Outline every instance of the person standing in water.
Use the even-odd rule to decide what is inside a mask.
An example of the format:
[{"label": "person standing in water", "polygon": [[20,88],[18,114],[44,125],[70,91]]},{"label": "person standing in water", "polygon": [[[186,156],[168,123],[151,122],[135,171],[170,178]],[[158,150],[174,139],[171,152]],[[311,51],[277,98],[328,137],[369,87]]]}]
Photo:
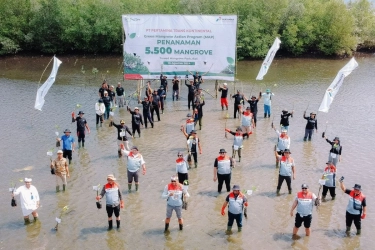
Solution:
[{"label": "person standing in water", "polygon": [[118,145],[118,156],[120,157],[122,156],[121,151],[121,145],[125,145],[123,146],[128,150],[129,148],[128,143],[128,139],[126,135],[126,131],[130,136],[134,136],[133,135],[129,129],[125,124],[125,122],[126,121],[122,120],[120,121],[120,125],[118,125],[113,122],[112,123],[113,126],[117,128],[118,135],[117,139]]},{"label": "person standing in water", "polygon": [[80,115],[74,119],[77,123],[77,129],[78,145],[79,149],[82,145],[83,148],[85,145],[85,130],[86,128],[89,134],[90,132],[90,130],[88,126],[86,118],[83,117],[84,113],[83,111],[79,111],[78,115]]},{"label": "person standing in water", "polygon": [[240,163],[241,159],[241,151],[243,147],[243,140],[246,135],[247,134],[243,133],[241,127],[238,127],[236,130],[236,132],[234,132],[229,129],[225,129],[225,131],[229,132],[230,134],[234,135],[234,140],[232,148],[232,158],[235,159],[235,155],[237,151],[238,152],[239,160]]},{"label": "person standing in water", "polygon": [[340,141],[339,137],[335,137],[331,142],[325,135],[324,138],[331,146],[331,149],[329,153],[329,156],[328,161],[330,161],[334,164],[333,165],[337,167],[337,163],[342,161],[341,160],[342,146],[340,145]]},{"label": "person standing in water", "polygon": [[244,99],[250,104],[250,110],[253,115],[254,121],[254,128],[256,127],[257,117],[258,108],[257,105],[262,96],[262,94],[260,91],[258,99],[253,95],[251,98],[251,100],[248,100],[244,95]]},{"label": "person standing in water", "polygon": [[139,152],[137,147],[133,146],[130,151],[125,150],[125,149],[124,145],[121,145],[121,152],[127,156],[127,167],[128,187],[128,191],[131,192],[132,185],[133,179],[135,183],[135,190],[138,191],[139,187],[139,173],[141,166],[142,168],[142,174],[145,175],[146,173],[146,169],[145,162],[142,155]]},{"label": "person standing in water", "polygon": [[220,85],[218,91],[221,92],[221,104],[222,110],[224,110],[224,106],[225,106],[227,111],[228,109],[228,97],[227,99],[228,94],[228,90],[227,83],[224,83],[222,88]]},{"label": "person standing in water", "polygon": [[140,101],[140,97],[138,100],[138,103],[142,104],[143,108],[143,114],[145,126],[146,130],[147,128],[147,119],[151,125],[152,129],[154,126],[154,125],[153,121],[151,117],[151,105],[152,105],[147,96],[145,96],[144,99],[144,101]]},{"label": "person standing in water", "polygon": [[140,131],[141,124],[143,128],[143,121],[142,116],[139,112],[139,108],[137,107],[134,108],[134,111],[130,111],[132,110],[128,107],[127,108],[128,110],[132,116],[132,130],[133,138],[137,130],[139,137],[141,137],[141,129]]},{"label": "person standing in water", "polygon": [[34,218],[34,221],[37,221],[38,217],[37,209],[39,208],[40,204],[40,200],[38,192],[35,186],[31,185],[32,179],[30,178],[25,178],[24,181],[25,185],[18,188],[12,193],[12,197],[19,195],[20,195],[20,198],[22,211],[24,218],[25,225],[30,224],[30,222],[29,215],[32,214]]},{"label": "person standing in water", "polygon": [[262,94],[264,101],[264,118],[268,117],[266,116],[270,117],[271,113],[271,106],[272,102],[271,100],[273,95],[274,97],[274,93],[272,93],[270,89],[268,89],[265,91],[267,92]]},{"label": "person standing in water", "polygon": [[70,176],[68,164],[65,158],[63,158],[63,152],[62,150],[58,150],[57,153],[57,157],[55,160],[51,161],[51,165],[50,166],[54,173],[56,177],[56,192],[59,192],[60,190],[60,182],[62,182],[62,187],[64,192],[66,190],[67,182],[67,177],[69,178]]},{"label": "person standing in water", "polygon": [[318,132],[316,116],[316,114],[315,112],[311,112],[309,117],[306,116],[306,112],[305,110],[303,117],[303,118],[307,120],[307,124],[306,124],[304,140],[305,141],[306,141],[308,137],[309,142],[310,141],[313,133],[315,128],[317,134],[317,132]]}]

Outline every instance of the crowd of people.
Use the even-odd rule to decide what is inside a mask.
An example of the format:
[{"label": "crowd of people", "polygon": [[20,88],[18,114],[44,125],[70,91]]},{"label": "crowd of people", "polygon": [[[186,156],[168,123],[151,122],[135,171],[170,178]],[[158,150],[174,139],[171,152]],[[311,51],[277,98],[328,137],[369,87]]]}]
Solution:
[{"label": "crowd of people", "polygon": [[[138,107],[131,108],[126,101],[124,89],[119,82],[116,89],[104,81],[99,91],[99,100],[95,103],[96,117],[96,127],[102,126],[104,120],[110,120],[109,124],[117,129],[118,156],[127,158],[128,191],[132,192],[132,183],[135,182],[135,191],[139,192],[139,173],[146,174],[146,163],[137,146],[129,147],[129,139],[127,134],[134,138],[136,131],[140,138],[143,126],[147,129],[149,123],[153,129],[156,122],[161,120],[161,114],[165,113],[165,105],[168,89],[168,83],[167,76],[160,74],[160,88],[152,89],[150,80],[146,84],[144,100],[138,95],[138,102],[142,107],[142,113]],[[225,127],[225,135],[229,134],[233,135],[232,153],[230,157],[224,148],[219,150],[219,155],[215,158],[213,166],[213,182],[218,181],[217,191],[221,194],[224,182],[228,194],[221,209],[221,214],[225,216],[225,210],[228,206],[228,214],[227,233],[231,234],[235,219],[240,233],[242,229],[242,216],[247,206],[251,205],[246,196],[241,190],[238,184],[231,186],[231,173],[236,164],[236,156],[241,163],[241,156],[243,145],[243,141],[256,131],[258,107],[258,101],[264,99],[264,119],[271,118],[273,93],[267,88],[265,93],[260,92],[258,96],[251,96],[250,100],[238,89],[235,94],[228,96],[229,92],[227,82],[216,89],[221,92],[220,103],[223,111],[229,108],[228,97],[233,98],[233,119],[240,119],[239,125],[234,131]],[[198,168],[198,154],[202,154],[201,142],[197,134],[197,129],[202,130],[203,124],[203,110],[205,103],[205,97],[201,86],[204,82],[202,74],[193,74],[193,79],[185,78],[185,85],[188,89],[187,106],[189,111],[185,124],[181,126],[181,131],[186,139],[187,154],[178,151],[176,162],[176,175],[171,176],[171,182],[165,186],[162,195],[167,201],[165,225],[165,232],[168,232],[172,212],[175,211],[178,219],[179,229],[183,229],[182,209],[187,208],[189,177],[188,172],[193,167]],[[320,200],[327,201],[327,192],[335,200],[337,166],[341,159],[342,147],[338,136],[331,141],[323,133],[322,137],[331,145],[327,162],[321,178],[323,190],[322,197],[311,192],[307,184],[303,183],[292,204],[290,216],[296,208],[295,223],[292,235],[296,235],[303,221],[307,237],[310,233],[310,228],[314,206],[320,206]],[[294,111],[282,110],[279,126],[272,125],[277,135],[277,142],[274,148],[276,163],[279,173],[276,194],[280,195],[282,185],[285,179],[289,193],[292,194],[291,182],[296,179],[296,166],[294,160],[291,156],[291,139],[289,135],[289,118],[293,117]],[[56,192],[60,192],[60,183],[64,192],[67,187],[67,180],[70,176],[69,167],[72,161],[72,155],[75,149],[75,140],[70,130],[66,129],[63,136],[57,139],[57,143],[63,148],[57,152],[57,158],[51,161],[50,167],[52,174],[56,175]],[[339,180],[341,190],[350,196],[349,203],[346,210],[346,232],[350,233],[353,220],[358,234],[361,234],[361,219],[366,218],[366,199],[359,184],[355,184],[352,190],[345,188],[342,176]],[[124,206],[121,190],[113,174],[108,174],[107,179],[108,183],[104,185],[100,193],[96,198],[99,202],[105,196],[109,230],[113,228],[112,217],[115,213],[117,228],[120,228],[120,211]],[[30,223],[29,216],[31,213],[36,221],[38,217],[37,210],[39,203],[39,196],[37,190],[31,183],[31,179],[25,178],[25,185],[13,190],[12,196],[21,195],[21,205],[26,225]],[[83,111],[79,111],[78,116],[72,113],[72,122],[76,122],[77,128],[78,147],[85,147],[85,132],[91,133]],[[318,130],[316,115],[313,111],[308,117],[304,111],[303,118],[307,121],[305,132],[304,141],[311,140],[313,132]],[[122,119],[118,125],[113,120],[113,107],[126,108],[131,116],[131,130]],[[181,99],[180,91],[181,79],[176,76],[172,79],[172,100],[177,101]]]}]

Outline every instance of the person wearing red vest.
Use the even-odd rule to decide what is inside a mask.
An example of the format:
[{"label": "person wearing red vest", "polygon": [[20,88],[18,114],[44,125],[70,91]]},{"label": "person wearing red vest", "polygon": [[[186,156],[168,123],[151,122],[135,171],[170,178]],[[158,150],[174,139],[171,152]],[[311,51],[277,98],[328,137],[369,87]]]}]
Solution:
[{"label": "person wearing red vest", "polygon": [[355,226],[357,230],[357,235],[361,235],[361,219],[365,219],[367,210],[366,203],[366,199],[365,195],[362,194],[361,190],[361,185],[357,184],[354,185],[353,190],[347,189],[345,187],[343,181],[343,177],[341,177],[340,182],[340,186],[343,191],[350,196],[349,202],[346,211],[346,234],[350,234],[351,225],[353,221]]},{"label": "person wearing red vest", "polygon": [[170,183],[166,185],[162,194],[162,198],[167,199],[166,219],[165,220],[165,229],[164,233],[168,232],[169,225],[173,210],[176,211],[176,214],[178,218],[179,225],[179,229],[182,230],[183,228],[182,209],[183,201],[183,197],[190,197],[189,192],[188,194],[187,189],[184,189],[182,185],[178,182],[178,177],[176,176],[172,176],[171,179],[171,183]]},{"label": "person wearing red vest", "polygon": [[249,134],[243,133],[242,132],[242,128],[240,127],[239,126],[236,130],[236,132],[232,131],[231,130],[226,128],[225,131],[233,135],[234,135],[234,141],[232,147],[232,158],[235,159],[235,155],[237,151],[238,152],[239,160],[240,163],[241,159],[241,150],[243,147],[243,139]]},{"label": "person wearing red vest", "polygon": [[308,186],[307,184],[302,184],[302,191],[298,192],[290,212],[290,215],[293,216],[293,211],[297,206],[297,211],[295,219],[295,225],[293,229],[293,236],[295,237],[297,234],[299,228],[302,224],[303,221],[305,229],[306,235],[307,236],[309,236],[311,231],[310,232],[310,227],[312,218],[312,214],[314,203],[316,207],[319,204],[320,198],[318,197],[313,193],[309,191]]},{"label": "person wearing red vest", "polygon": [[127,156],[127,167],[128,187],[128,191],[131,192],[132,183],[134,178],[135,186],[135,190],[138,191],[139,187],[139,176],[140,168],[142,168],[142,174],[145,175],[146,173],[146,169],[145,162],[142,155],[139,152],[137,147],[136,146],[132,146],[131,151],[129,151],[125,150],[125,146],[121,143],[121,153]]},{"label": "person wearing red vest", "polygon": [[277,193],[278,196],[280,193],[281,186],[284,180],[286,181],[288,188],[289,194],[293,193],[292,192],[291,183],[292,178],[295,179],[295,165],[294,160],[290,155],[291,153],[289,149],[285,149],[284,151],[284,155],[283,156],[279,155],[275,146],[274,152],[277,160],[280,161],[280,166],[278,182],[276,194]]},{"label": "person wearing red vest", "polygon": [[336,168],[331,161],[326,162],[327,166],[324,171],[322,178],[326,180],[324,185],[323,186],[322,197],[323,201],[325,201],[328,190],[329,190],[332,200],[335,200],[336,192],[335,194],[336,186]]},{"label": "person wearing red vest", "polygon": [[218,191],[220,194],[224,181],[226,186],[227,192],[230,192],[231,171],[232,168],[234,168],[234,160],[230,157],[226,155],[226,153],[225,149],[220,149],[219,154],[221,155],[215,159],[214,166],[214,175],[213,180],[215,183],[217,179],[218,181]]},{"label": "person wearing red vest", "polygon": [[121,193],[119,185],[115,182],[116,178],[112,175],[108,175],[107,178],[108,183],[104,185],[102,190],[100,194],[95,198],[99,201],[102,197],[106,196],[106,210],[108,217],[108,223],[109,225],[108,230],[111,230],[113,226],[112,219],[113,212],[115,214],[116,218],[117,227],[119,230],[120,226],[120,208],[124,208],[124,202],[123,202]]},{"label": "person wearing red vest", "polygon": [[185,180],[188,180],[188,169],[190,168],[188,163],[187,160],[187,156],[184,157],[182,152],[179,151],[177,155],[178,157],[176,160],[176,172],[178,176],[179,183],[182,184],[183,184]]},{"label": "person wearing red vest", "polygon": [[226,200],[223,205],[221,211],[221,213],[224,217],[225,213],[225,209],[229,203],[228,210],[228,221],[226,234],[231,234],[231,230],[234,221],[235,219],[238,227],[238,232],[242,232],[242,215],[244,206],[248,207],[248,204],[246,196],[240,192],[240,187],[239,185],[235,185],[233,186],[233,190],[226,198]]}]

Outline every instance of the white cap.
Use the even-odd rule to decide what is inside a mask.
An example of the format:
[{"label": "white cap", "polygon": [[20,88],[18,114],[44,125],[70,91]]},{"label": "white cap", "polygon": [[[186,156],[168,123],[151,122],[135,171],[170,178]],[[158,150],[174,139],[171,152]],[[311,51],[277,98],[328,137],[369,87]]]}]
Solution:
[{"label": "white cap", "polygon": [[227,86],[227,83],[223,83],[224,86]]},{"label": "white cap", "polygon": [[62,150],[58,150],[57,153],[58,154],[63,154],[63,151]]},{"label": "white cap", "polygon": [[139,108],[137,107],[135,107],[134,110],[139,110]]},{"label": "white cap", "polygon": [[32,182],[32,179],[30,178],[26,178],[25,177],[24,182]]}]

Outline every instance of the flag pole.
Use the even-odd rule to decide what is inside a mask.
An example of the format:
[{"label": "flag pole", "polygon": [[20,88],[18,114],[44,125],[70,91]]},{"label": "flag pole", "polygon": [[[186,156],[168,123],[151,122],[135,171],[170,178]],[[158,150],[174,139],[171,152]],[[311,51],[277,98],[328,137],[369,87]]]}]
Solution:
[{"label": "flag pole", "polygon": [[42,74],[38,83],[38,89],[39,87],[39,86],[41,82],[43,75],[48,67],[54,58],[56,56],[54,55],[45,68]]}]

